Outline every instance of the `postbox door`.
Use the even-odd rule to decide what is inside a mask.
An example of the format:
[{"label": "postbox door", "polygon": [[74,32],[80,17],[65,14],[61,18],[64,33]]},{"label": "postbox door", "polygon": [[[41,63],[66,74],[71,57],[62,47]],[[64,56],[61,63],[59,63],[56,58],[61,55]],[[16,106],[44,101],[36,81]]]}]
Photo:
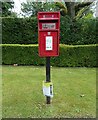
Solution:
[{"label": "postbox door", "polygon": [[49,32],[41,31],[39,35],[40,39],[39,43],[40,47],[39,45],[40,56],[54,56],[58,55],[58,37],[57,39],[58,34],[57,36],[58,32],[57,31],[53,32],[55,31]]}]

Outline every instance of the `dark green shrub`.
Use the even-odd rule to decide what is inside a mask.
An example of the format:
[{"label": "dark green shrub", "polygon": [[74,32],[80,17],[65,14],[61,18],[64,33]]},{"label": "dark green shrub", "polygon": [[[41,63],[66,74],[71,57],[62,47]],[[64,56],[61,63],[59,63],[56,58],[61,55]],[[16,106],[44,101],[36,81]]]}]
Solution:
[{"label": "dark green shrub", "polygon": [[[60,43],[63,44],[69,44],[69,45],[73,44],[73,45],[77,44],[81,45],[82,44],[96,44],[96,40],[98,39],[98,30],[97,32],[98,24],[98,19],[81,19],[77,21],[73,21],[67,16],[65,17],[61,17],[60,38]],[[37,18],[6,18],[2,18],[2,43],[5,44],[37,44],[38,42],[38,31]]]},{"label": "dark green shrub", "polygon": [[35,18],[30,18],[32,19],[27,18],[23,19],[24,18],[3,18],[2,21],[2,43],[5,44],[34,44],[38,43],[38,39],[37,41],[38,36],[37,31],[38,33],[37,26],[37,19]]},{"label": "dark green shrub", "polygon": [[96,36],[97,32],[96,29],[98,26],[98,19],[80,19],[77,21],[73,21],[68,17],[61,17],[61,29],[60,40],[62,44],[67,44],[72,45],[70,44],[77,45],[75,44],[79,45],[83,44],[81,45],[88,44],[96,44],[96,40],[97,40]]},{"label": "dark green shrub", "polygon": [[[52,57],[51,60],[51,64],[52,66],[56,66],[73,67],[96,67],[96,45],[75,45],[77,46],[68,45],[70,46],[66,45],[60,45],[60,56],[58,57]],[[2,47],[2,64],[11,64],[28,65],[45,65],[45,58],[40,58],[38,55],[38,45],[21,45],[15,44],[17,45],[12,45],[8,44],[7,46],[6,44],[4,45],[5,44],[1,45]]]},{"label": "dark green shrub", "polygon": [[71,46],[67,46],[63,45],[65,46],[62,45],[60,48],[60,56],[58,57],[59,61],[59,62],[58,66],[62,66],[73,67],[92,67],[96,66],[96,46],[94,45],[86,45],[82,46],[82,45]]}]

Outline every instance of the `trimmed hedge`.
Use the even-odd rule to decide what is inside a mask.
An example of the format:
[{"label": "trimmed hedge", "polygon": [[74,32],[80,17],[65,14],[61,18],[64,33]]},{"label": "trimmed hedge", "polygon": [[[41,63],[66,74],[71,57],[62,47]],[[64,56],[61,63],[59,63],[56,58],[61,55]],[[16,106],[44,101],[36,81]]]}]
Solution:
[{"label": "trimmed hedge", "polygon": [[98,37],[98,29],[97,31],[98,25],[98,21],[97,17],[96,19],[80,19],[76,21],[72,21],[72,20],[66,17],[62,17],[61,20],[61,28],[60,32],[61,32],[60,36],[61,36],[60,42],[63,44],[74,45],[83,45],[88,44],[86,45],[92,44],[96,44]]},{"label": "trimmed hedge", "polygon": [[[73,67],[96,67],[96,45],[78,45],[74,46],[70,45],[60,45],[60,56],[58,57],[52,57],[51,60],[51,64],[52,66],[56,66]],[[17,45],[9,44],[4,44],[0,45],[1,47],[2,45],[2,64],[7,65],[17,64],[20,65],[45,65],[45,58],[40,58],[38,55],[38,45],[23,45],[15,44]]]},{"label": "trimmed hedge", "polygon": [[[61,16],[60,29],[60,43],[63,44],[96,44],[96,40],[98,39],[98,29],[97,31],[98,25],[98,19],[81,19],[77,21],[72,21],[68,16],[64,17]],[[38,29],[37,18],[35,17],[33,18],[2,18],[2,43],[5,44],[37,44],[38,42]]]},{"label": "trimmed hedge", "polygon": [[5,44],[37,44],[38,42],[38,34],[37,19],[35,18],[30,18],[32,19],[28,18],[23,19],[25,18],[2,18],[2,43]]}]

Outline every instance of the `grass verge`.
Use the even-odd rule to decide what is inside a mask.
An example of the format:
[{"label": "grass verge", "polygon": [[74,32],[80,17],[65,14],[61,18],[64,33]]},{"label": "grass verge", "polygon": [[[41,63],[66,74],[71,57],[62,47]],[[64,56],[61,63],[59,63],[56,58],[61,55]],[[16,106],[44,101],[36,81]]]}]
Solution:
[{"label": "grass verge", "polygon": [[4,66],[2,67],[3,71],[2,80],[3,86],[2,84],[3,94],[3,108],[2,115],[3,113],[3,118],[7,117],[8,118],[15,118],[22,117],[29,118],[27,117],[36,118],[60,118],[58,117],[65,118],[91,118],[91,117],[95,118],[96,116],[96,68],[75,68],[51,67],[51,78],[54,85],[54,96],[50,105],[46,105],[46,100],[42,93],[42,81],[45,80],[45,67],[25,66],[15,66],[17,67],[11,66]]}]

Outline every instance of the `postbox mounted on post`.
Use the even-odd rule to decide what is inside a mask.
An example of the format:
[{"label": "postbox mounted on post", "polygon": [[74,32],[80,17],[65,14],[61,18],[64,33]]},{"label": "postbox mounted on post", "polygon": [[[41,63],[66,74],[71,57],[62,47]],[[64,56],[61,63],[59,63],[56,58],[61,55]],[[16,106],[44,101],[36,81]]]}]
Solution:
[{"label": "postbox mounted on post", "polygon": [[39,51],[39,56],[42,57],[46,57],[46,81],[43,82],[43,93],[46,97],[47,104],[50,104],[50,100],[52,100],[49,98],[53,97],[53,87],[50,76],[50,57],[57,56],[59,56],[59,42],[60,26],[60,12],[38,12],[38,35]]},{"label": "postbox mounted on post", "polygon": [[58,56],[59,54],[59,41],[60,25],[60,12],[38,12],[38,35],[39,51],[39,56],[41,57],[45,57]]}]

